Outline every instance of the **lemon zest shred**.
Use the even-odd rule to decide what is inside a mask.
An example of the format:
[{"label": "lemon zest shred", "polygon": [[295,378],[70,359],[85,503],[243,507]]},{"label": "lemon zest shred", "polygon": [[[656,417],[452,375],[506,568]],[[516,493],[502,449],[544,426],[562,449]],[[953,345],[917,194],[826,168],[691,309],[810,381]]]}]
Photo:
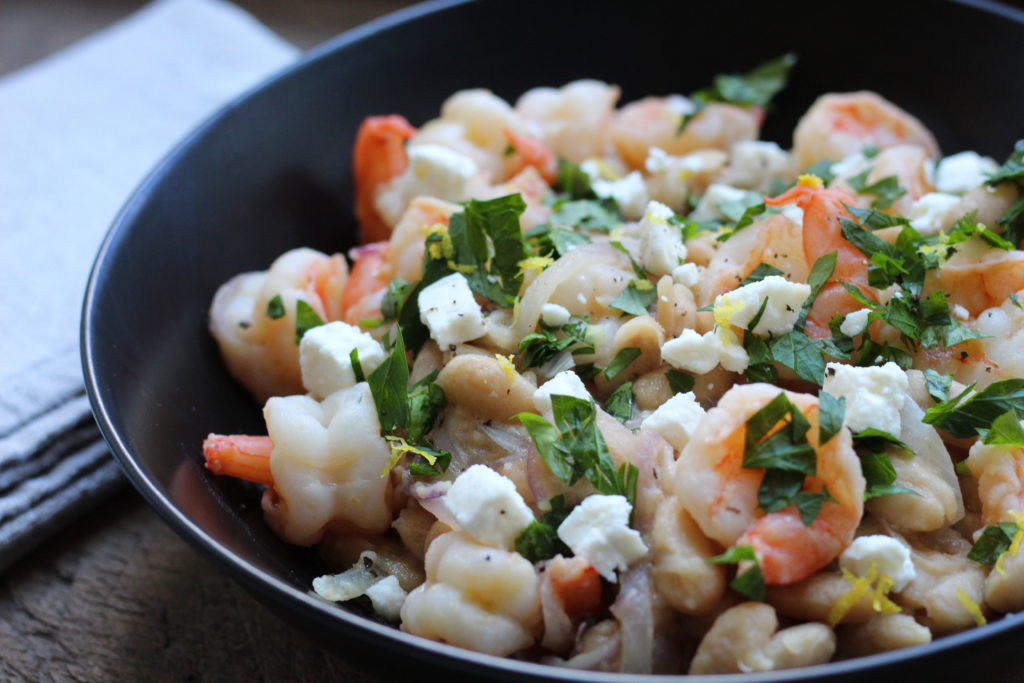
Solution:
[{"label": "lemon zest shred", "polygon": [[635,289],[639,291],[646,291],[650,290],[654,288],[654,284],[650,281],[645,279],[635,279],[634,282]]},{"label": "lemon zest shred", "polygon": [[620,241],[625,234],[625,231],[623,227],[619,226],[620,227],[613,228],[609,233],[609,241]]},{"label": "lemon zest shred", "polygon": [[477,265],[465,264],[466,265],[456,263],[452,260],[447,260],[447,267],[453,271],[464,274],[468,274],[473,272],[477,269]]},{"label": "lemon zest shred", "polygon": [[499,366],[502,370],[510,383],[514,381],[516,377],[516,371],[513,362],[513,355],[511,354],[505,355],[495,354],[495,358]]},{"label": "lemon zest shred", "polygon": [[531,270],[542,271],[554,263],[554,259],[550,257],[542,257],[537,256],[533,257],[529,257],[518,262],[519,270],[519,274],[522,275]]},{"label": "lemon zest shred", "polygon": [[813,174],[803,174],[798,177],[797,184],[798,187],[804,187],[812,189],[821,189],[825,186],[823,180],[819,177]]},{"label": "lemon zest shred", "polygon": [[1004,561],[1007,556],[1014,557],[1017,555],[1024,540],[1024,513],[1011,510],[1008,514],[1012,517],[1018,528],[1008,548],[999,555],[994,566],[994,570],[1005,577],[1006,571],[1003,565]]},{"label": "lemon zest shred", "polygon": [[719,330],[719,335],[723,343],[727,345],[734,342],[736,338],[735,334],[731,331],[733,317],[743,308],[743,301],[735,300],[727,294],[724,294],[717,300],[721,302],[715,304],[713,310],[713,315],[715,323]]},{"label": "lemon zest shred", "polygon": [[892,601],[888,596],[895,583],[893,578],[881,572],[871,596],[873,610],[881,614],[892,614],[901,612],[901,608]]},{"label": "lemon zest shred", "polygon": [[962,588],[957,588],[956,594],[966,609],[973,617],[978,626],[983,626],[987,624],[987,620],[984,616],[978,603],[971,599]]},{"label": "lemon zest shred", "polygon": [[389,443],[391,450],[389,462],[381,471],[381,478],[385,477],[398,463],[401,458],[407,454],[414,454],[419,455],[425,459],[431,466],[434,466],[437,456],[408,443],[404,438],[393,435],[388,435],[384,437]]},{"label": "lemon zest shred", "polygon": [[870,594],[872,584],[877,575],[877,568],[873,564],[865,577],[859,577],[846,569],[841,570],[843,577],[852,587],[838,599],[829,610],[826,622],[831,627],[835,627],[857,603]]}]

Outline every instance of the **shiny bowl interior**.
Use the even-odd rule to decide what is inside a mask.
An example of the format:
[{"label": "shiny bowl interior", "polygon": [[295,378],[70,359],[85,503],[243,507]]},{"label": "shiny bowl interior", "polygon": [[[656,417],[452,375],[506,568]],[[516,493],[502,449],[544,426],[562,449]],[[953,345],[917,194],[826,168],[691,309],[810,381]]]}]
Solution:
[{"label": "shiny bowl interior", "polygon": [[[350,157],[355,130],[365,115],[399,112],[418,125],[435,115],[445,97],[459,88],[486,87],[511,100],[530,87],[592,77],[622,85],[624,102],[644,95],[695,91],[717,72],[742,70],[791,50],[801,62],[766,123],[763,136],[786,145],[798,117],[822,92],[872,88],[920,117],[948,154],[970,148],[1002,159],[1024,131],[1024,89],[1020,88],[1020,65],[1024,63],[1024,12],[984,2],[862,0],[858,3],[629,3],[595,0],[585,4],[534,0],[504,3],[441,0],[405,10],[340,36],[220,111],[161,162],[124,207],[99,252],[84,301],[82,347],[86,384],[101,430],[134,485],[175,530],[286,619],[345,654],[382,671],[411,673],[424,663],[466,675],[506,679],[629,680],[629,676],[575,672],[482,655],[410,636],[360,613],[325,603],[308,594],[311,579],[324,570],[313,552],[284,545],[263,524],[257,492],[249,485],[212,476],[202,468],[200,443],[207,433],[262,433],[259,406],[227,375],[206,327],[207,308],[217,286],[235,273],[265,268],[277,254],[302,244],[333,253],[355,244]],[[1024,633],[1024,616],[1011,616],[989,626],[942,639],[927,647],[744,680],[894,678],[931,672],[977,674],[1005,669]]]}]

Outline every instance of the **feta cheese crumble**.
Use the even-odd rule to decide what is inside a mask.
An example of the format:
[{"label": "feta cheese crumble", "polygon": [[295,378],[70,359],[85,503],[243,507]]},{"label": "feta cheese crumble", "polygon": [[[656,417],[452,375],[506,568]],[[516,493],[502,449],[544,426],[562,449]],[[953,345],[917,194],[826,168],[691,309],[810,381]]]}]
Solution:
[{"label": "feta cheese crumble", "polygon": [[533,397],[535,407],[539,412],[544,413],[551,410],[552,406],[551,401],[551,395],[562,395],[571,396],[585,400],[592,401],[593,399],[579,377],[572,370],[566,370],[555,375],[535,391]]},{"label": "feta cheese crumble", "polygon": [[586,160],[580,166],[590,179],[592,189],[597,196],[601,198],[613,199],[626,219],[637,220],[642,216],[648,200],[647,189],[642,176],[639,172],[634,171],[621,178],[606,178],[602,172],[599,163],[594,160]]},{"label": "feta cheese crumble", "polygon": [[757,314],[766,298],[767,303],[760,319],[751,332],[761,336],[781,336],[791,331],[799,315],[804,302],[810,296],[811,290],[808,284],[791,282],[778,275],[771,275],[760,281],[748,284],[716,297],[714,302],[715,318],[717,322],[721,315],[732,325],[745,329]]},{"label": "feta cheese crumble", "polygon": [[699,403],[695,398],[693,391],[677,394],[664,403],[641,422],[641,429],[649,429],[658,433],[679,452],[685,447],[700,421],[706,413]]},{"label": "feta cheese crumble", "polygon": [[550,327],[560,327],[568,323],[571,317],[570,311],[561,305],[550,303],[546,303],[542,305],[541,313],[542,319],[544,324]]},{"label": "feta cheese crumble", "polygon": [[400,585],[397,577],[391,575],[375,583],[366,589],[365,594],[370,600],[376,613],[391,622],[399,622],[401,609],[408,594]]},{"label": "feta cheese crumble", "polygon": [[595,494],[588,497],[571,512],[557,529],[558,537],[571,548],[574,554],[583,557],[591,563],[601,576],[611,582],[616,582],[615,569],[624,570],[647,554],[648,550],[639,533],[629,527],[629,519],[632,507],[624,496]]},{"label": "feta cheese crumble", "polygon": [[972,151],[966,151],[946,157],[936,163],[934,187],[941,193],[962,194],[983,184],[987,178],[987,174],[995,173],[999,167],[995,161],[987,157],[983,157]]},{"label": "feta cheese crumble", "polygon": [[839,556],[839,567],[861,577],[866,576],[870,570],[872,565],[876,566],[878,572],[888,576],[893,580],[893,591],[898,592],[905,588],[916,575],[915,569],[909,549],[902,543],[894,538],[883,535],[869,535],[856,538]]},{"label": "feta cheese crumble", "polygon": [[639,226],[640,240],[640,260],[648,271],[657,276],[669,275],[687,257],[687,249],[683,243],[680,229],[670,224],[669,221],[675,214],[668,206],[652,200],[648,205]]},{"label": "feta cheese crumble", "polygon": [[479,338],[485,334],[486,330],[481,309],[477,303],[466,279],[461,273],[453,273],[425,287],[418,296],[421,321],[429,328],[431,336],[442,349]]},{"label": "feta cheese crumble", "polygon": [[871,163],[863,153],[857,152],[831,165],[830,170],[833,176],[837,178],[847,178],[855,176],[866,171],[871,167]]},{"label": "feta cheese crumble", "polygon": [[864,332],[868,324],[868,318],[872,309],[863,308],[846,315],[840,325],[840,332],[850,337],[854,337]]},{"label": "feta cheese crumble", "polygon": [[727,220],[727,216],[723,214],[719,208],[721,204],[732,201],[741,202],[746,198],[748,191],[720,183],[713,183],[708,188],[700,200],[695,210],[690,214],[690,218],[699,221],[714,219]]},{"label": "feta cheese crumble", "polygon": [[845,424],[855,433],[872,427],[899,437],[901,430],[901,418],[900,413],[909,385],[906,374],[896,363],[888,362],[881,366],[857,367],[836,363],[827,363],[823,390],[836,397],[846,397]]},{"label": "feta cheese crumble", "polygon": [[685,263],[674,268],[671,274],[674,282],[691,289],[695,287],[699,282],[705,268],[693,263]]},{"label": "feta cheese crumble", "polygon": [[934,192],[926,194],[914,201],[909,210],[908,217],[913,228],[924,235],[933,235],[947,229],[959,218],[961,213],[958,209],[961,201],[960,197],[950,194]]},{"label": "feta cheese crumble", "polygon": [[409,199],[419,196],[428,196],[452,202],[462,201],[468,198],[469,182],[478,170],[474,161],[468,157],[441,145],[425,144],[409,147],[408,152],[409,165],[402,179],[404,196]]},{"label": "feta cheese crumble", "polygon": [[472,465],[458,476],[444,497],[444,503],[462,529],[482,544],[509,550],[513,549],[517,537],[534,519],[533,513],[524,501],[511,480],[485,465]]},{"label": "feta cheese crumble", "polygon": [[725,369],[734,372],[742,372],[749,366],[749,355],[730,330],[709,331],[702,335],[691,329],[684,329],[678,337],[663,344],[661,350],[662,358],[673,367],[699,375],[709,372],[717,365],[721,364]]},{"label": "feta cheese crumble", "polygon": [[791,155],[774,142],[751,140],[744,140],[734,144],[730,151],[730,160],[721,177],[722,182],[735,187],[757,190],[767,190],[773,179],[789,175],[792,164]]},{"label": "feta cheese crumble", "polygon": [[303,385],[314,398],[322,400],[331,394],[357,384],[351,357],[352,350],[356,350],[362,371],[368,375],[384,361],[386,354],[381,344],[370,335],[347,323],[336,321],[312,328],[303,335],[299,348],[299,359]]}]

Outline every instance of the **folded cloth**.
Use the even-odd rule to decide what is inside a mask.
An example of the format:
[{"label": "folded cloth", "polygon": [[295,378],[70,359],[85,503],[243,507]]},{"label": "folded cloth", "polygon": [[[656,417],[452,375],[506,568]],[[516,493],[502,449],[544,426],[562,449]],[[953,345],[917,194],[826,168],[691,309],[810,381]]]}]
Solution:
[{"label": "folded cloth", "polygon": [[92,420],[82,383],[78,336],[81,299],[91,264],[105,231],[132,190],[171,146],[221,105],[293,60],[298,51],[239,9],[221,0],[159,0],[128,18],[43,61],[0,79],[0,288],[0,311],[7,323],[0,338],[0,570],[118,486],[122,479]]}]

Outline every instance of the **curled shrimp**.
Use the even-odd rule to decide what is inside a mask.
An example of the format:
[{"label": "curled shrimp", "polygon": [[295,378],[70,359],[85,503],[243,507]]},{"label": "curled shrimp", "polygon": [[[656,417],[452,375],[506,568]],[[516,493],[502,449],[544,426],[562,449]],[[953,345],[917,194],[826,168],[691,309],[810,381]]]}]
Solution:
[{"label": "curled shrimp", "polygon": [[532,132],[532,136],[555,154],[578,164],[587,159],[602,156],[608,143],[609,127],[620,92],[618,87],[594,80],[580,80],[569,83],[558,89],[543,87],[531,89],[522,95],[516,103],[515,108],[519,121]]},{"label": "curled shrimp", "polygon": [[507,128],[504,133],[509,145],[516,155],[518,162],[513,173],[518,173],[528,167],[534,168],[547,183],[554,183],[556,176],[557,160],[555,154],[541,142],[525,134],[519,134]]},{"label": "curled shrimp", "polygon": [[806,168],[819,161],[838,161],[858,152],[870,144],[881,149],[904,143],[919,145],[932,157],[939,157],[939,148],[932,135],[919,120],[877,94],[869,91],[849,93],[830,93],[818,98],[800,120],[794,132],[794,154],[800,168]]},{"label": "curled shrimp", "polygon": [[303,393],[299,360],[299,349],[295,342],[296,316],[299,301],[305,302],[326,322],[340,319],[345,305],[343,291],[349,287],[347,264],[341,255],[328,256],[311,249],[302,248],[289,251],[277,258],[268,270],[237,275],[218,289],[210,308],[210,326],[230,374],[262,402],[270,396]]},{"label": "curled shrimp", "polygon": [[803,211],[803,249],[807,264],[812,265],[818,258],[837,251],[837,263],[831,278],[826,283],[808,312],[807,323],[807,335],[819,338],[830,337],[829,322],[836,314],[844,314],[860,309],[861,305],[841,286],[840,281],[856,285],[868,296],[873,296],[874,289],[868,286],[868,261],[864,254],[841,234],[841,219],[855,220],[844,205],[853,205],[854,199],[841,189],[816,187],[811,183],[801,183],[777,197],[764,199],[769,206],[781,206],[795,202]]},{"label": "curled shrimp", "polygon": [[[898,186],[906,192],[893,201],[883,212],[898,215],[908,215],[914,202],[935,189],[929,177],[928,167],[933,163],[927,150],[920,146],[912,144],[899,144],[881,151],[870,162],[870,169],[865,183],[870,185],[888,177],[896,177]],[[848,183],[849,177],[857,173],[852,171],[847,177],[838,177],[831,183],[831,187],[844,190],[854,195],[856,190]],[[859,205],[865,208],[872,202],[873,197],[866,195],[860,197]]]},{"label": "curled shrimp", "polygon": [[667,97],[649,97],[626,105],[617,112],[611,123],[611,137],[617,151],[628,164],[635,168],[642,168],[652,147],[656,147],[671,155],[679,156],[700,150],[711,149],[729,150],[736,142],[756,139],[761,122],[762,112],[757,108],[746,109],[731,105],[716,103],[710,104],[688,122],[683,131],[679,133],[679,126],[683,116],[695,110],[693,106],[685,97],[675,95]]},{"label": "curled shrimp", "polygon": [[806,578],[833,560],[852,540],[863,513],[864,477],[848,431],[842,430],[826,443],[815,447],[817,455],[816,475],[807,477],[804,489],[819,492],[826,487],[834,500],[825,503],[812,524],[805,526],[794,506],[767,515],[758,508],[758,489],[766,470],[742,467],[747,420],[782,392],[803,414],[811,425],[807,434],[808,444],[818,445],[818,402],[817,397],[782,390],[772,385],[759,383],[732,387],[701,421],[679,458],[674,482],[679,499],[707,536],[724,546],[753,545],[767,584],[790,584]]},{"label": "curled shrimp", "polygon": [[274,443],[269,437],[263,436],[235,435],[222,435],[210,433],[203,443],[203,453],[206,468],[217,475],[230,476],[252,482],[269,485],[273,485],[273,478],[270,468],[270,458]]},{"label": "curled shrimp", "polygon": [[962,305],[974,317],[987,309],[1002,305],[1010,295],[1024,289],[1024,251],[995,249],[978,237],[957,245],[957,252],[938,269],[930,272],[925,284],[926,293],[941,289],[946,292],[951,305]]},{"label": "curled shrimp", "polygon": [[385,239],[391,233],[391,227],[382,217],[376,206],[377,189],[388,181],[402,174],[409,162],[404,142],[416,134],[416,130],[404,117],[397,115],[366,117],[358,130],[353,155],[353,163],[355,186],[356,216],[360,225],[361,241],[365,243]]},{"label": "curled shrimp", "polygon": [[342,304],[345,312],[343,320],[352,325],[358,325],[362,319],[380,318],[381,301],[391,279],[391,268],[389,262],[389,242],[383,241],[364,245],[351,251],[354,264],[350,275],[342,294]]},{"label": "curled shrimp", "polygon": [[971,447],[967,461],[967,467],[977,482],[983,521],[987,526],[1009,521],[1017,521],[1012,513],[1024,511],[1024,449],[1016,446],[986,445],[979,440]]}]

